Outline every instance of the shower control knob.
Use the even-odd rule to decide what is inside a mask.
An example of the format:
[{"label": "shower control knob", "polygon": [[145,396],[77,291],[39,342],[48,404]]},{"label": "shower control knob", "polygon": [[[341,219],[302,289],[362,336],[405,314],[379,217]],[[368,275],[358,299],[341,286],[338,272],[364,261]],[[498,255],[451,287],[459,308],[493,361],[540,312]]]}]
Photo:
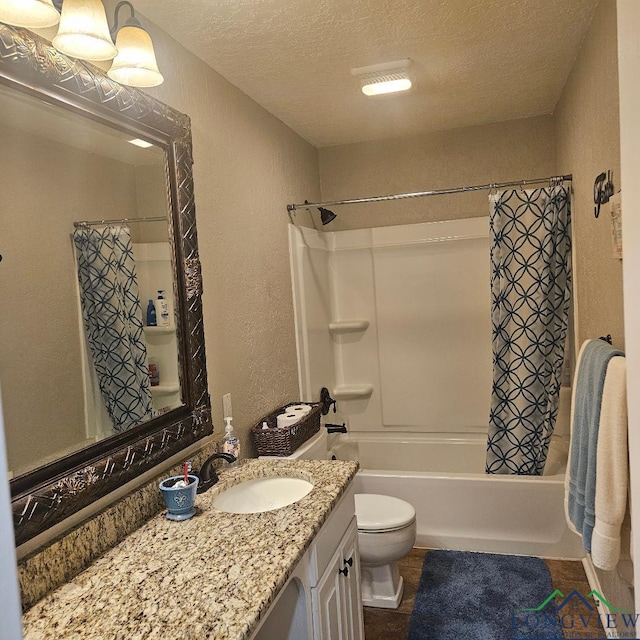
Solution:
[{"label": "shower control knob", "polygon": [[327,415],[332,405],[335,414],[336,412],[336,402],[330,395],[329,391],[326,387],[322,387],[320,394],[320,402],[322,407],[321,411],[322,415]]}]

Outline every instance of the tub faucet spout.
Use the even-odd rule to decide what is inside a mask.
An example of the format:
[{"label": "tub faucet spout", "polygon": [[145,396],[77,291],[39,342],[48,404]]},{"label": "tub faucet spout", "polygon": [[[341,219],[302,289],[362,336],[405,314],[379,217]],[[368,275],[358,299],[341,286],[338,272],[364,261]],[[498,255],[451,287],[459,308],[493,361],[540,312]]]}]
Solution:
[{"label": "tub faucet spout", "polygon": [[198,494],[205,492],[218,482],[219,478],[213,465],[214,460],[219,459],[224,459],[230,464],[236,461],[236,457],[234,455],[222,452],[218,452],[213,454],[204,462],[200,471],[195,473],[199,479],[197,490]]}]

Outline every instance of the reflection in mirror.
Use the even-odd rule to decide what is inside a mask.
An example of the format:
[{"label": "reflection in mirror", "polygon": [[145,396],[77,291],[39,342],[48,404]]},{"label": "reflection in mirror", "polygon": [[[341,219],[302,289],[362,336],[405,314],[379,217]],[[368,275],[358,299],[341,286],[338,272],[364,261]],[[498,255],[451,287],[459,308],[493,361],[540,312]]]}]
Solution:
[{"label": "reflection in mirror", "polygon": [[[131,144],[131,136],[62,108],[5,87],[0,87],[0,161],[3,167],[0,188],[3,195],[0,282],[2,317],[0,324],[0,360],[9,469],[14,478],[182,405],[178,359],[176,285],[170,245],[165,150],[153,144],[144,148]],[[149,303],[155,311],[155,327],[151,312],[147,318]]]},{"label": "reflection in mirror", "polygon": [[[12,435],[8,435],[13,476],[10,486],[16,543],[18,547],[178,454],[212,432],[202,312],[202,287],[193,186],[191,126],[188,116],[134,88],[119,85],[94,66],[65,57],[37,34],[0,23],[0,85],[11,91],[19,107],[0,126],[3,167],[0,266],[3,311],[0,322],[0,376]],[[140,275],[141,316],[159,289],[167,289],[169,306],[173,303],[177,348],[169,345],[173,330],[144,339],[147,365],[155,356],[162,388],[152,400],[152,419],[111,435],[97,415],[105,394],[98,395],[90,378],[94,362],[81,318],[80,295],[72,234],[75,229],[100,229],[110,226],[130,227],[132,246],[169,242],[173,279],[170,285],[158,275],[150,275],[146,285]],[[135,137],[156,145],[145,152],[128,143]],[[155,255],[151,249],[140,247],[138,264]],[[20,321],[8,326],[7,307],[20,314]],[[35,112],[25,96],[33,97],[40,107]],[[74,226],[82,221],[107,223]],[[101,126],[87,126],[85,119]],[[177,359],[177,375],[171,372]],[[141,219],[160,218],[156,223]]]}]

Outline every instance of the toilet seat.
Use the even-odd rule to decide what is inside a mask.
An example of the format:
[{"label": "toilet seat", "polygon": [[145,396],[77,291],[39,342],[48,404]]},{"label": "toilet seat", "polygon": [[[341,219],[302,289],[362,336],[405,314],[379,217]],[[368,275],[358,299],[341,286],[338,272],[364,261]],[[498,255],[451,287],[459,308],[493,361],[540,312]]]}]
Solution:
[{"label": "toilet seat", "polygon": [[365,533],[381,533],[395,531],[411,526],[415,522],[416,516],[414,507],[406,501],[391,496],[376,494],[355,494],[355,506],[358,531]]}]

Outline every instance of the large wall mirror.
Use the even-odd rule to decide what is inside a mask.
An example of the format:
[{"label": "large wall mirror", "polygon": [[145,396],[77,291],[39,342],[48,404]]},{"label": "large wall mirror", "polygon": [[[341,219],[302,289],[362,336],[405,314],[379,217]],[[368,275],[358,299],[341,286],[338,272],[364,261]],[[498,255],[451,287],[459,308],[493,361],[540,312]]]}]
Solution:
[{"label": "large wall mirror", "polygon": [[207,389],[201,302],[201,283],[193,195],[190,119],[136,89],[116,84],[92,66],[65,57],[32,32],[0,24],[0,191],[2,195],[0,247],[0,291],[2,310],[0,325],[0,373],[17,545],[21,544],[211,432],[210,405]]}]

